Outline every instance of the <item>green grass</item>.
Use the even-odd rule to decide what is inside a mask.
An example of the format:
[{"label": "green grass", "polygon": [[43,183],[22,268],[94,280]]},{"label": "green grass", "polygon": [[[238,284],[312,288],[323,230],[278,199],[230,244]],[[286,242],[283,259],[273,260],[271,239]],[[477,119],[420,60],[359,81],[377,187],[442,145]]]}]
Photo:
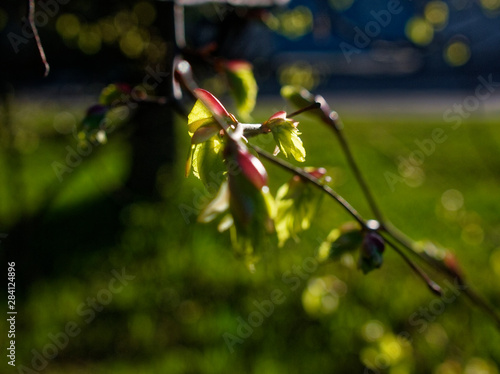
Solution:
[{"label": "green grass", "polygon": [[[325,198],[311,229],[303,234],[299,243],[290,242],[282,249],[266,248],[254,274],[248,271],[243,260],[233,254],[228,235],[217,233],[214,225],[199,225],[192,219],[188,225],[180,215],[179,204],[192,205],[195,191],[202,191],[201,183],[192,176],[185,179],[182,171],[189,139],[182,122],[176,123],[178,162],[169,168],[162,203],[139,202],[124,208],[119,218],[124,227],[112,245],[79,253],[78,262],[68,262],[59,274],[33,285],[19,307],[17,347],[17,363],[29,366],[35,349],[40,352],[51,342],[48,335],[61,332],[71,320],[82,330],[48,363],[43,373],[332,373],[363,372],[366,362],[378,362],[380,373],[498,373],[500,360],[500,336],[493,323],[461,296],[428,318],[421,315],[422,308],[438,308],[437,300],[392,250],[386,250],[384,267],[365,276],[358,271],[348,255],[342,262],[324,264],[311,271],[306,259],[314,255],[319,243],[338,225],[350,219],[335,202]],[[415,240],[431,240],[455,251],[473,287],[499,308],[498,290],[500,261],[499,178],[500,132],[495,121],[473,118],[456,131],[437,116],[425,118],[365,117],[344,113],[345,131],[356,157],[386,217]],[[64,109],[81,118],[82,108],[54,107],[34,109],[29,121],[15,106],[12,122],[39,140],[18,145],[19,156],[11,171],[7,167],[13,163],[2,148],[0,183],[0,232],[8,232],[20,217],[36,212],[44,203],[48,191],[60,191],[50,207],[51,214],[61,214],[106,195],[124,181],[129,157],[126,137],[113,136],[109,144],[95,151],[60,184],[50,164],[65,159],[67,145],[73,145],[71,138],[60,135],[51,127],[55,115]],[[332,186],[367,218],[373,218],[329,130],[305,118],[300,124],[307,153],[307,166],[326,166],[333,179]],[[398,161],[418,148],[414,140],[429,139],[436,128],[442,128],[448,138],[426,157],[411,182],[399,182],[391,188],[386,174],[398,175]],[[246,321],[257,309],[254,302],[261,303],[280,291],[282,303],[273,306],[273,312],[230,352],[223,339],[223,333],[238,334],[239,317]],[[123,269],[134,276],[90,322],[80,305],[109,287],[113,269]],[[441,199],[447,190],[460,191],[464,204],[456,211],[445,210]],[[273,193],[290,176],[267,163]],[[67,245],[86,249],[86,238],[68,238]],[[400,345],[395,338],[405,332],[412,338],[412,344]],[[255,117],[267,118],[269,113],[263,111]],[[292,274],[300,269],[304,279]]]}]

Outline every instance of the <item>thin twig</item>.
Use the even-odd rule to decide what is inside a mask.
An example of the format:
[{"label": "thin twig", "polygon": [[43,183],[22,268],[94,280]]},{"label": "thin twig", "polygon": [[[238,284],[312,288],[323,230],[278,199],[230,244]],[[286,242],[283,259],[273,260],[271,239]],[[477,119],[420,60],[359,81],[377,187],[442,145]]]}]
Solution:
[{"label": "thin twig", "polygon": [[42,63],[44,66],[44,77],[48,76],[50,69],[50,67],[47,61],[43,46],[40,39],[35,21],[35,0],[28,0],[28,18],[36,43]]},{"label": "thin twig", "polygon": [[352,152],[342,130],[343,126],[339,116],[334,110],[327,118],[323,117],[329,126],[335,133],[340,144],[343,152],[352,171],[357,181],[360,186],[367,201],[375,217],[383,227],[384,225],[384,219],[380,209],[376,203],[372,193],[355,160]]},{"label": "thin twig", "polygon": [[287,117],[291,118],[304,112],[316,109],[318,109],[322,106],[321,105],[319,102],[315,102],[315,103],[297,110],[297,111],[290,113]]},{"label": "thin twig", "polygon": [[438,296],[442,296],[442,290],[440,286],[435,282],[416,264],[411,260],[390,240],[384,238],[385,242],[394,249],[412,269],[427,285],[432,292]]},{"label": "thin twig", "polygon": [[457,279],[461,286],[461,291],[468,297],[470,301],[494,320],[500,330],[500,317],[496,311],[468,285],[460,275],[452,271],[441,263],[437,261],[431,261],[420,252],[416,251],[412,244],[411,238],[409,239],[395,227],[389,224],[381,229],[384,231],[412,254],[439,272],[443,273],[451,279]]},{"label": "thin twig", "polygon": [[316,187],[328,194],[342,206],[363,228],[368,229],[365,221],[357,211],[341,196],[328,186],[323,184],[316,178],[302,169],[295,166],[281,159],[274,156],[255,145],[250,145],[257,153],[269,161],[294,174],[299,176]]}]

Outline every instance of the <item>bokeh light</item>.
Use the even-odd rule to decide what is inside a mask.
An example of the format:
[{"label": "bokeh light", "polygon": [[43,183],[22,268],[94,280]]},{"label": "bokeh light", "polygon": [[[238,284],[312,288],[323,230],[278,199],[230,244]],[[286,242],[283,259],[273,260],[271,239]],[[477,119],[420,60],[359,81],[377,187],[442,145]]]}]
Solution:
[{"label": "bokeh light", "polygon": [[362,337],[368,342],[373,342],[379,339],[383,336],[385,330],[383,325],[380,321],[374,320],[368,322],[362,327],[361,334],[362,332]]},{"label": "bokeh light", "polygon": [[63,14],[59,16],[56,22],[56,29],[59,34],[62,38],[66,40],[76,38],[79,33],[81,29],[81,25],[79,19],[76,15],[72,14]]},{"label": "bokeh light", "polygon": [[121,50],[127,57],[131,58],[135,58],[139,57],[142,53],[145,47],[145,43],[143,39],[141,34],[138,29],[135,28],[130,30],[123,34],[123,35],[120,39],[119,45]]},{"label": "bokeh light", "polygon": [[500,9],[500,0],[480,0],[480,2],[481,6],[487,10],[492,11],[496,11]]},{"label": "bokeh light", "polygon": [[4,9],[2,8],[0,8],[0,31],[2,31],[5,27],[8,21],[8,16]]},{"label": "bokeh light", "polygon": [[461,364],[454,360],[447,360],[441,364],[437,367],[434,373],[437,374],[462,374],[462,369]]},{"label": "bokeh light", "polygon": [[116,28],[112,19],[110,18],[104,18],[99,21],[99,25],[101,32],[102,39],[104,43],[111,44],[115,42],[117,40],[118,36],[118,32]]},{"label": "bokeh light", "polygon": [[114,23],[116,28],[120,34],[122,34],[133,28],[138,26],[138,19],[136,14],[125,10],[118,12],[114,17]]},{"label": "bokeh light", "polygon": [[68,134],[72,133],[74,129],[76,129],[77,124],[77,120],[73,114],[69,112],[64,111],[58,113],[54,116],[53,125],[54,129],[58,132],[62,134]]},{"label": "bokeh light", "polygon": [[354,0],[329,0],[331,7],[338,11],[341,11],[346,10],[350,8],[354,2]]},{"label": "bokeh light", "polygon": [[485,360],[477,357],[472,357],[467,363],[464,370],[463,374],[498,374],[498,371],[494,364],[491,364]]},{"label": "bokeh light", "polygon": [[468,244],[473,245],[479,245],[483,242],[484,238],[484,231],[480,225],[475,223],[471,223],[469,224],[468,224],[463,227],[461,236],[462,240]]},{"label": "bokeh light", "polygon": [[347,291],[347,287],[345,283],[331,275],[321,277],[313,278],[309,281],[307,286],[304,290],[302,296],[302,303],[305,310],[311,317],[317,317],[331,314],[337,310],[339,303],[339,297],[344,296]]},{"label": "bokeh light", "polygon": [[448,336],[445,330],[440,323],[431,323],[427,329],[425,333],[425,338],[429,345],[436,349],[444,349],[446,346],[449,340]]},{"label": "bokeh light", "polygon": [[409,40],[416,44],[420,46],[425,46],[431,43],[434,37],[434,30],[432,26],[426,19],[419,17],[413,17],[408,20],[405,29],[405,33]]},{"label": "bokeh light", "polygon": [[442,1],[431,1],[425,5],[424,14],[426,20],[436,28],[441,30],[448,23],[449,11],[448,5]]},{"label": "bokeh light", "polygon": [[451,189],[444,192],[441,197],[441,202],[444,208],[450,211],[457,211],[461,208],[463,207],[464,202],[464,198],[460,191],[453,189]]},{"label": "bokeh light", "polygon": [[134,5],[133,12],[137,17],[139,24],[146,27],[151,25],[155,21],[156,17],[156,9],[151,3],[143,1],[138,3]]},{"label": "bokeh light", "polygon": [[490,264],[496,274],[496,275],[500,277],[500,248],[499,248],[492,252],[492,253],[490,257]]},{"label": "bokeh light", "polygon": [[457,67],[466,64],[469,60],[471,56],[470,48],[467,42],[462,38],[459,40],[455,39],[448,43],[444,50],[444,58],[447,63],[451,66]]},{"label": "bokeh light", "polygon": [[102,41],[99,27],[94,25],[90,26],[91,25],[86,25],[82,27],[81,31],[78,36],[78,46],[83,53],[90,55],[97,54],[100,50],[102,45]]},{"label": "bokeh light", "polygon": [[279,78],[280,83],[282,86],[289,85],[301,86],[309,90],[313,89],[318,83],[318,74],[310,64],[304,61],[298,61],[291,64],[286,64],[280,67],[278,72]]},{"label": "bokeh light", "polygon": [[291,10],[282,12],[276,16],[269,15],[265,20],[267,26],[271,29],[282,34],[291,39],[296,39],[301,37],[312,31],[313,25],[313,15],[310,9],[304,6],[298,6]]}]

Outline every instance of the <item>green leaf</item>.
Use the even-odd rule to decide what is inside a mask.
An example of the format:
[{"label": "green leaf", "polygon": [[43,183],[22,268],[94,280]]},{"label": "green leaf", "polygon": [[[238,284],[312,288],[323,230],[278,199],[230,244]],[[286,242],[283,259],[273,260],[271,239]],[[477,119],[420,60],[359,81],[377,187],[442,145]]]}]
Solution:
[{"label": "green leaf", "polygon": [[214,136],[219,133],[220,129],[220,128],[217,124],[211,123],[209,125],[205,125],[201,127],[200,127],[193,133],[191,141],[192,144],[198,144],[207,141]]},{"label": "green leaf", "polygon": [[304,162],[305,160],[306,152],[302,142],[299,136],[301,133],[297,128],[298,122],[296,122],[292,119],[286,118],[286,112],[278,112],[265,122],[264,126],[268,127],[271,131],[274,139],[280,150],[287,158],[290,153],[298,162]]},{"label": "green leaf", "polygon": [[[192,169],[194,175],[198,178],[207,186],[216,184],[218,188],[220,177],[214,178],[214,176],[219,176],[226,173],[222,152],[223,148],[223,138],[218,136],[220,129],[219,125],[215,119],[213,113],[223,116],[227,119],[232,120],[229,114],[218,100],[210,92],[200,89],[196,89],[195,94],[199,97],[188,116],[188,132],[191,137],[191,146],[186,164],[185,174],[187,177]],[[210,110],[205,104],[210,105]]]},{"label": "green leaf", "polygon": [[267,185],[267,173],[260,160],[250,153],[244,144],[229,139],[225,152],[228,165],[238,165],[236,171],[228,172],[228,180],[230,195],[230,210],[234,223],[232,234],[233,245],[242,253],[251,254],[256,250],[270,233],[274,232],[274,226],[273,219],[275,215],[274,201]]},{"label": "green leaf", "polygon": [[228,210],[229,206],[229,193],[227,180],[222,183],[216,196],[203,210],[198,217],[198,221],[204,223],[210,222],[215,219],[218,215],[223,213]]},{"label": "green leaf", "polygon": [[225,108],[217,98],[212,94],[208,91],[203,89],[198,88],[193,91],[199,101],[201,101],[205,108],[211,116],[216,115],[222,117],[231,122],[231,116]]},{"label": "green leaf", "polygon": [[199,127],[213,123],[216,123],[214,119],[212,114],[200,100],[197,100],[191,111],[188,116],[188,131],[191,137]]},{"label": "green leaf", "polygon": [[212,138],[202,143],[198,144],[192,146],[190,157],[193,174],[203,182],[207,186],[215,184],[218,186],[220,176],[226,173],[226,167],[222,157],[223,145],[223,140],[217,136],[213,136]]},{"label": "green leaf", "polygon": [[319,193],[310,185],[296,176],[287,183],[281,186],[278,190],[276,197],[277,215],[276,213],[275,224],[279,242],[279,246],[283,246],[286,241],[290,238],[297,240],[297,234],[305,230],[309,229],[312,219],[316,214],[321,202],[323,194]]},{"label": "green leaf", "polygon": [[229,61],[224,66],[229,85],[237,106],[239,114],[244,118],[248,119],[255,106],[258,89],[256,81],[254,77],[251,64],[244,61]]}]

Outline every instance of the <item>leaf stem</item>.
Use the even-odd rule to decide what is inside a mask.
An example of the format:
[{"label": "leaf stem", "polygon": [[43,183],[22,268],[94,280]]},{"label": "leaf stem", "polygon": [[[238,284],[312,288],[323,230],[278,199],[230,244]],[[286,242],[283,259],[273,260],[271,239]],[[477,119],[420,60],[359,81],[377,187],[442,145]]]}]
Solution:
[{"label": "leaf stem", "polygon": [[290,113],[287,117],[292,118],[295,116],[310,110],[318,109],[321,107],[321,103],[317,102],[315,102],[294,112]]}]

